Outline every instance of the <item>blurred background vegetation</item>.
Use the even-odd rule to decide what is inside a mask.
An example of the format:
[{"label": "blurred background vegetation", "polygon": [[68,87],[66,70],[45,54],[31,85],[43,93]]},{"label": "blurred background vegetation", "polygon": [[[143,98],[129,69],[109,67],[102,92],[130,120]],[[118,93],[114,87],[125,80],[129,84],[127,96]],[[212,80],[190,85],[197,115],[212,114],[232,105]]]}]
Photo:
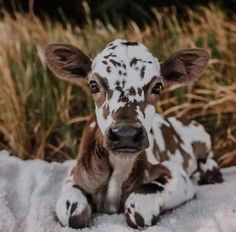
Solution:
[{"label": "blurred background vegetation", "polygon": [[79,47],[88,55],[92,57],[111,41],[117,38],[125,38],[129,40],[142,42],[157,56],[162,60],[179,49],[189,47],[202,47],[208,50],[212,56],[207,68],[199,81],[187,86],[174,85],[164,91],[161,97],[161,101],[157,103],[157,110],[167,116],[188,117],[203,123],[212,136],[216,159],[224,166],[236,161],[236,0],[194,1],[186,1],[168,0],[162,1],[146,0],[89,0],[85,1],[71,0],[57,0],[53,1],[39,0],[0,0],[0,149],[9,149],[15,155],[24,159],[33,158],[38,158],[50,161],[61,161],[76,157],[78,146],[83,128],[85,122],[93,112],[93,105],[87,86],[77,88],[55,78],[46,67],[43,49],[46,44],[53,42],[66,42]]}]

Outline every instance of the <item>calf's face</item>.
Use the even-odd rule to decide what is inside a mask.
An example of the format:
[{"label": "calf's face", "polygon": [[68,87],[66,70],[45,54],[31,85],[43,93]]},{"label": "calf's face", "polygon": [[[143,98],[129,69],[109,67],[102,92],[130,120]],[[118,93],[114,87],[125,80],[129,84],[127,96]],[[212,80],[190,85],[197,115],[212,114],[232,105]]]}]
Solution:
[{"label": "calf's face", "polygon": [[96,110],[97,122],[103,135],[105,147],[114,154],[131,155],[136,155],[140,153],[149,146],[148,135],[152,126],[153,117],[155,116],[155,104],[158,99],[162,89],[166,83],[181,82],[187,82],[197,78],[206,64],[209,58],[208,53],[201,49],[185,49],[176,53],[161,63],[150,53],[144,45],[134,42],[130,42],[123,40],[116,40],[111,43],[100,53],[92,61],[83,53],[78,49],[70,45],[64,44],[54,44],[48,45],[45,49],[46,60],[49,67],[58,77],[80,86],[85,79],[90,87],[95,104]]}]

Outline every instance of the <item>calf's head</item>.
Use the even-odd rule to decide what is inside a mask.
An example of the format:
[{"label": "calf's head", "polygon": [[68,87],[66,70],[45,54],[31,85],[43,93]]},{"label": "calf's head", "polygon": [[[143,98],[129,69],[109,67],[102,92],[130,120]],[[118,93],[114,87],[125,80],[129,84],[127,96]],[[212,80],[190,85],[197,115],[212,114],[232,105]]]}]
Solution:
[{"label": "calf's head", "polygon": [[199,49],[187,49],[181,50],[160,63],[148,50],[145,46],[139,43],[122,40],[116,40],[111,43],[100,53],[92,60],[77,48],[66,44],[50,44],[45,49],[46,60],[49,67],[56,76],[72,83],[80,85],[85,79],[90,87],[95,104],[97,121],[104,138],[104,143],[107,149],[115,154],[129,155],[134,154],[138,154],[149,146],[148,135],[150,131],[155,113],[155,104],[165,84],[166,83],[183,82],[187,82],[197,78],[207,63],[209,56],[205,50]]}]

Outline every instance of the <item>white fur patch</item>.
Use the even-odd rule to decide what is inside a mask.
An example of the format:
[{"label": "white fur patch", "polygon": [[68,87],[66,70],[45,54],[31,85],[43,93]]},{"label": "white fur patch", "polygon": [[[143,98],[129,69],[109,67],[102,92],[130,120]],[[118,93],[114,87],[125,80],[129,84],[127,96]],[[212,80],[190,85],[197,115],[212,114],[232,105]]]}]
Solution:
[{"label": "white fur patch", "polygon": [[211,149],[211,140],[209,135],[205,130],[203,126],[199,124],[195,121],[193,121],[187,126],[183,125],[182,122],[181,122],[174,117],[167,118],[175,130],[180,136],[183,142],[184,143],[181,143],[182,148],[191,156],[191,159],[188,166],[188,170],[187,170],[189,174],[193,173],[197,168],[197,164],[195,155],[193,150],[192,143],[195,142],[201,142],[205,144],[208,151],[212,150]]},{"label": "white fur patch", "polygon": [[[57,201],[56,208],[56,214],[60,222],[63,226],[68,226],[69,224],[69,220],[71,216],[80,215],[78,214],[82,213],[85,208],[88,207],[88,203],[87,199],[79,189],[72,186],[75,185],[74,180],[72,175],[67,177],[62,187],[60,196],[59,197]],[[75,206],[77,207],[72,211],[72,207],[76,207]]]}]

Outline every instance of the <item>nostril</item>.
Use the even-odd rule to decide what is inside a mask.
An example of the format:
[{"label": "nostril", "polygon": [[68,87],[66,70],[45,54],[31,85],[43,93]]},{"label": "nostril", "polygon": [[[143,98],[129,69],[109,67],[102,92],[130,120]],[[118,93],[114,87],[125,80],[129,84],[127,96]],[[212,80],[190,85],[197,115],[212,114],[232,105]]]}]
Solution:
[{"label": "nostril", "polygon": [[112,127],[109,131],[109,140],[114,143],[119,143],[120,141],[120,139],[118,135],[116,135],[115,131],[113,131]]},{"label": "nostril", "polygon": [[134,134],[133,140],[134,142],[138,142],[143,139],[143,131],[142,127],[138,128],[136,130],[135,136]]}]

